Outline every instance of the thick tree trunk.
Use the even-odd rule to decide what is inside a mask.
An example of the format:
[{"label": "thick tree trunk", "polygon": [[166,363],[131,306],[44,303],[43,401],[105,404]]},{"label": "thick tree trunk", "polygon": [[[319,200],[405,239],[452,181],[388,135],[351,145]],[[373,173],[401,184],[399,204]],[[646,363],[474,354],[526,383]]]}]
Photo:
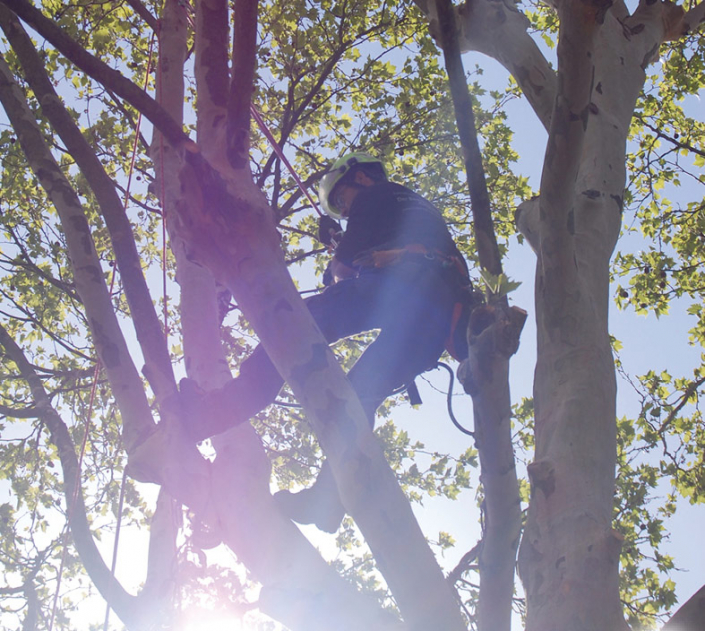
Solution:
[{"label": "thick tree trunk", "polygon": [[[551,126],[540,201],[527,207],[522,223],[538,257],[536,291],[538,354],[535,388],[536,459],[529,467],[532,495],[519,557],[520,572],[527,596],[528,631],[575,631],[627,629],[619,600],[618,567],[621,539],[611,528],[616,454],[615,373],[608,332],[609,260],[620,230],[623,191],[626,138],[634,104],[644,80],[643,68],[660,40],[656,20],[642,26],[648,16],[638,15],[623,23],[598,7],[594,17],[562,11],[559,52],[559,88]],[[640,23],[639,36],[625,37],[625,28]]]},{"label": "thick tree trunk", "polygon": [[[183,477],[191,475],[188,468],[174,477],[162,474],[166,488],[195,511],[197,518],[210,526],[263,586],[259,601],[260,610],[283,622],[292,629],[328,629],[334,619],[343,618],[342,628],[398,629],[402,627],[393,617],[381,611],[373,601],[342,581],[292,523],[281,515],[269,491],[270,465],[259,438],[249,423],[215,440],[218,456],[196,485],[183,484]],[[220,324],[217,312],[215,281],[211,273],[191,260],[184,242],[176,232],[179,216],[190,212],[189,200],[184,199],[178,175],[181,162],[180,156],[157,133],[152,146],[153,159],[164,180],[163,193],[171,245],[177,264],[177,280],[181,289],[181,324],[187,373],[204,389],[216,389],[232,378],[220,340]],[[203,147],[213,147],[223,142],[225,135],[212,123],[224,110],[214,100],[219,72],[213,72],[213,65],[220,61],[227,81],[227,65],[217,53],[227,46],[227,2],[207,2],[199,6],[196,62],[199,94],[198,141]],[[182,118],[187,29],[186,17],[178,2],[170,1],[165,6],[160,52],[160,83],[158,100],[176,121]],[[178,463],[171,461],[167,470],[174,470]],[[178,452],[167,457],[178,459]]]}]

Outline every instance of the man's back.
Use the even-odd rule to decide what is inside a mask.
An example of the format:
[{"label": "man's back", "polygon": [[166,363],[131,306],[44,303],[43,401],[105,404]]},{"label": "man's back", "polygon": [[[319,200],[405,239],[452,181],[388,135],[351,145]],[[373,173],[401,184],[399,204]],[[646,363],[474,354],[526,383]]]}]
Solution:
[{"label": "man's back", "polygon": [[357,194],[348,216],[348,222],[344,235],[336,249],[335,256],[340,262],[352,267],[355,259],[364,252],[375,249],[394,249],[413,244],[423,245],[431,252],[437,251],[449,256],[461,257],[439,211],[431,203],[404,186],[390,182],[383,182],[363,189]]}]

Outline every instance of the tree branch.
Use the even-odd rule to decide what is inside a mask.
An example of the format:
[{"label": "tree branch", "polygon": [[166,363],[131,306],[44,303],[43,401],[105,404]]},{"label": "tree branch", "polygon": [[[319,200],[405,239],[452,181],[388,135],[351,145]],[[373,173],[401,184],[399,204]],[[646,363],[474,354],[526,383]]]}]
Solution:
[{"label": "tree branch", "polygon": [[113,392],[123,417],[126,444],[130,445],[153,428],[153,420],[140,377],[134,366],[116,317],[91,235],[90,228],[77,195],[55,161],[31,112],[4,59],[0,55],[0,99],[14,129],[30,166],[57,210],[65,233],[77,291],[86,310],[93,341],[113,388]]},{"label": "tree branch", "polygon": [[140,16],[150,27],[153,31],[157,32],[159,28],[159,24],[156,18],[140,0],[125,0],[132,8],[136,14]]},{"label": "tree branch", "polygon": [[[494,59],[504,66],[517,82],[545,129],[549,129],[556,91],[556,74],[527,30],[530,25],[525,15],[517,10],[515,3],[510,1],[471,0],[454,9],[457,21],[460,25],[459,44],[462,52],[477,51]],[[424,0],[414,0],[428,18],[431,33],[437,40],[441,37],[435,3]]]},{"label": "tree branch", "polygon": [[705,586],[703,586],[687,601],[683,604],[663,627],[661,631],[705,631]]},{"label": "tree branch", "polygon": [[498,277],[502,272],[501,257],[495,235],[481,152],[479,146],[471,97],[468,88],[459,48],[457,24],[451,0],[435,0],[439,21],[439,32],[453,100],[455,115],[461,144],[472,207],[473,221],[478,258],[482,268]]},{"label": "tree branch", "polygon": [[685,14],[679,29],[672,29],[673,39],[677,39],[690,33],[702,28],[705,21],[705,2],[701,2]]},{"label": "tree branch", "polygon": [[232,73],[227,110],[227,155],[232,168],[242,169],[249,164],[249,146],[250,110],[255,78],[258,10],[258,0],[235,0]]},{"label": "tree branch", "polygon": [[11,418],[21,418],[26,419],[39,417],[39,410],[33,406],[22,408],[14,408],[0,404],[0,415]]},{"label": "tree branch", "polygon": [[[13,241],[23,255],[13,260],[6,259],[14,266],[21,267],[27,270],[30,270],[42,278],[46,280],[55,287],[66,294],[75,301],[80,302],[80,298],[76,293],[74,287],[68,283],[54,277],[32,261],[29,253],[17,235],[14,229],[6,227]],[[2,24],[2,12],[5,10],[0,7],[0,27]]]},{"label": "tree branch", "polygon": [[172,119],[160,105],[143,90],[126,78],[120,73],[89,53],[79,45],[58,26],[27,0],[0,0],[0,4],[4,4],[51,44],[68,59],[89,76],[108,88],[127,101],[145,116],[160,130],[171,145],[178,148],[191,143],[183,128]]},{"label": "tree branch", "polygon": [[[491,304],[475,309],[468,328],[469,356],[460,366],[458,375],[467,392],[472,395],[475,423],[475,436],[481,464],[481,479],[485,493],[486,521],[482,544],[478,551],[481,587],[477,610],[479,629],[509,630],[511,626],[511,610],[514,587],[514,569],[521,526],[520,502],[511,435],[511,400],[508,381],[509,358],[516,352],[526,313],[515,307],[509,310],[505,294]],[[457,20],[450,0],[434,0],[438,19],[438,31],[449,79],[470,192],[476,244],[480,265],[496,277],[502,273],[501,257],[496,238],[471,100],[460,54]]]},{"label": "tree branch", "polygon": [[101,594],[113,607],[125,624],[138,626],[141,618],[135,606],[137,600],[125,591],[104,562],[95,544],[87,518],[82,492],[76,483],[80,480],[78,463],[73,442],[66,426],[50,402],[40,378],[32,368],[22,350],[15,342],[4,327],[0,323],[0,343],[9,357],[17,366],[20,374],[28,383],[41,419],[48,429],[52,443],[56,446],[61,463],[64,480],[64,494],[66,499],[70,526],[76,548],[89,575]]},{"label": "tree branch", "polygon": [[482,548],[482,541],[479,541],[472,549],[465,553],[456,566],[447,576],[447,581],[454,585],[461,578],[463,574],[469,570],[472,563],[477,560]]},{"label": "tree branch", "polygon": [[13,14],[6,7],[0,6],[0,26],[7,37],[24,71],[25,77],[41,105],[43,112],[66,146],[67,150],[75,160],[95,194],[110,235],[138,340],[146,361],[145,374],[150,381],[155,393],[162,396],[175,391],[175,381],[163,330],[152,301],[141,267],[141,260],[136,247],[131,225],[116,191],[114,183],[105,171],[101,163],[57,95],[40,58],[29,37]]}]

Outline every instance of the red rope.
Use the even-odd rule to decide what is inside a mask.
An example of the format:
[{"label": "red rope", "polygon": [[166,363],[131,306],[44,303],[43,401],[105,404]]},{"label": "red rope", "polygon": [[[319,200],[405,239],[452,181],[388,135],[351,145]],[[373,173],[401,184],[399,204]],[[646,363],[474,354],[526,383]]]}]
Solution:
[{"label": "red rope", "polygon": [[[123,476],[120,493],[115,538],[113,548],[111,567],[111,575],[115,575],[117,563],[120,536],[125,492],[127,479],[127,475],[123,471]],[[132,178],[134,170],[139,139],[139,133],[141,128],[142,116],[141,111],[138,116],[135,132],[135,138],[133,144],[130,165],[128,172],[128,178],[123,205],[126,212],[127,210],[131,186]],[[148,91],[150,73],[151,73],[153,57],[153,47],[155,39],[155,33],[152,33],[148,50],[148,64],[145,72],[144,91]],[[109,620],[111,609],[109,602],[106,605],[106,610],[104,624],[104,631],[108,631]]]},{"label": "red rope", "polygon": [[[282,149],[276,140],[258,111],[252,103],[250,107],[251,114],[261,131],[272,147],[275,153],[285,165],[302,193],[308,200],[319,216],[323,216],[322,212],[295,170],[286,157]],[[185,11],[187,20],[195,32],[196,26],[192,14],[194,10],[187,1],[181,4]]]},{"label": "red rope", "polygon": [[324,216],[304,184],[284,154],[282,149],[266,125],[264,121],[254,105],[250,105],[250,110],[253,117],[262,132],[270,143],[276,155],[280,158],[287,168],[297,184],[300,190],[309,201],[319,216]]},{"label": "red rope", "polygon": [[[164,336],[168,344],[169,333],[168,320],[167,268],[167,241],[166,208],[165,173],[164,164],[164,138],[162,134],[159,134],[160,174],[160,182],[161,194],[160,198],[161,204],[162,230],[162,250],[161,255],[162,277],[163,316]],[[157,102],[161,104],[162,84],[162,66],[159,62],[157,65]]]}]

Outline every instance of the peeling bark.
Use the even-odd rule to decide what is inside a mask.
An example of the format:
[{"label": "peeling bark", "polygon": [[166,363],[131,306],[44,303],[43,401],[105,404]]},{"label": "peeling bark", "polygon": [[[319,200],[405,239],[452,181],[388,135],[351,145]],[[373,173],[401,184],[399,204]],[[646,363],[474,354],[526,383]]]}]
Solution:
[{"label": "peeling bark", "polygon": [[535,389],[536,456],[529,468],[532,495],[519,556],[520,573],[528,597],[527,631],[626,629],[619,600],[618,564],[622,538],[611,528],[616,457],[615,374],[608,333],[609,261],[620,231],[627,131],[635,103],[644,81],[643,65],[661,36],[654,37],[655,20],[627,39],[624,30],[637,16],[621,22],[610,11],[604,15],[596,9],[587,28],[585,14],[568,15],[560,32],[565,44],[559,49],[559,73],[571,76],[569,84],[560,79],[540,199],[524,204],[518,221],[538,256],[536,294],[538,349]]}]

